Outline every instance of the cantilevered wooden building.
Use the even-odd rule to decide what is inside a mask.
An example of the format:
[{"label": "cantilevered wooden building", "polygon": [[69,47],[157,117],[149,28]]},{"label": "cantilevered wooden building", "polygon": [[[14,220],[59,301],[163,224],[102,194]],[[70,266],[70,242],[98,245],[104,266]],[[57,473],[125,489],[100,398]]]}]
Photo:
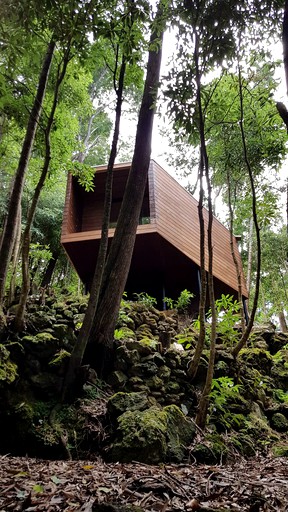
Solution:
[{"label": "cantilevered wooden building", "polygon": [[[161,167],[155,161],[151,160],[133,256],[126,286],[128,294],[144,292],[157,298],[160,306],[163,296],[177,298],[183,289],[187,289],[199,297],[200,238],[197,201]],[[94,191],[87,192],[80,186],[75,178],[69,175],[68,180],[61,240],[69,258],[83,282],[89,287],[95,266],[100,241],[106,171],[106,166],[95,168]],[[231,252],[229,231],[215,218],[213,224],[213,243],[214,259],[213,268],[216,296],[229,293],[237,297],[237,276]],[[128,175],[130,163],[114,165],[113,198],[110,222],[109,239],[113,237]],[[242,263],[235,238],[233,238],[234,250],[239,264],[242,271]],[[243,298],[247,298],[247,289],[242,272],[242,284]],[[208,212],[204,209],[204,216],[207,224]]]}]

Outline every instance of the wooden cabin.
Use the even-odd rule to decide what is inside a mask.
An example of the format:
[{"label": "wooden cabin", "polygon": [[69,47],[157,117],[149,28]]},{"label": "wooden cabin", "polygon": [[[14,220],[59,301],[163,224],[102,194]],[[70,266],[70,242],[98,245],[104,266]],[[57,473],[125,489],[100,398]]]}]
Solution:
[{"label": "wooden cabin", "polygon": [[[157,163],[151,159],[148,177],[131,265],[126,287],[126,291],[131,298],[133,293],[146,292],[157,299],[161,308],[163,296],[177,298],[182,290],[187,289],[199,297],[200,236],[198,214],[198,202]],[[76,178],[69,174],[66,195],[61,241],[73,266],[88,289],[91,282],[100,242],[106,172],[106,165],[95,168],[94,191],[87,192],[78,183]],[[222,293],[237,296],[238,292],[236,271],[231,252],[229,231],[214,217],[213,228],[213,244],[214,256],[213,269],[216,297],[220,297]],[[109,235],[110,241],[113,236],[131,163],[114,165],[113,195]],[[233,238],[234,250],[241,269],[242,265],[236,239]],[[242,282],[243,298],[248,298],[247,290],[242,271]],[[207,225],[208,213],[204,208],[204,216]]]}]

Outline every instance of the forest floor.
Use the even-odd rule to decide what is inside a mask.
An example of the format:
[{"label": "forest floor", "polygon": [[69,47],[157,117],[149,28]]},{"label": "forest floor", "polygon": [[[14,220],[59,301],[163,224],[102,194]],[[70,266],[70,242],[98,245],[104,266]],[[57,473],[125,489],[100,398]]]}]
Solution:
[{"label": "forest floor", "polygon": [[[141,510],[153,512],[208,511],[230,512],[234,511],[251,512],[274,511],[281,512],[288,511],[288,458],[257,457],[247,460],[238,457],[235,463],[215,466],[187,464],[152,466],[137,463],[123,464],[119,463],[107,464],[101,460],[93,461],[55,461],[0,455],[0,512],[44,511],[49,512],[105,512],[136,510],[132,506],[138,506]],[[104,504],[112,504],[116,506],[109,506]]]}]

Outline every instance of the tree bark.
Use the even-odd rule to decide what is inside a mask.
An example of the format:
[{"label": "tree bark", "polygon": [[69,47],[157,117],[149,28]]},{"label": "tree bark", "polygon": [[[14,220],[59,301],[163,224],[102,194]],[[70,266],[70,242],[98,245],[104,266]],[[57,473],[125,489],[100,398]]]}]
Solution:
[{"label": "tree bark", "polygon": [[46,289],[50,284],[52,277],[58,258],[59,258],[60,250],[56,250],[52,252],[52,256],[48,263],[48,264],[44,272],[41,282],[40,287]]},{"label": "tree bark", "polygon": [[145,84],[138,120],[134,153],[131,166],[115,232],[104,271],[102,287],[97,310],[93,323],[85,356],[95,369],[103,374],[108,368],[113,346],[113,336],[120,303],[127,279],[133,252],[137,228],[147,181],[151,152],[151,143],[155,106],[159,84],[161,60],[161,49],[164,27],[161,2],[160,1],[155,20],[155,30],[151,36]]},{"label": "tree bark", "polygon": [[281,332],[283,333],[287,333],[288,331],[287,324],[284,312],[283,310],[282,310],[278,312],[278,316],[280,325]]},{"label": "tree bark", "polygon": [[243,333],[245,329],[245,324],[244,311],[242,297],[242,276],[238,261],[235,254],[234,247],[233,231],[234,229],[234,217],[231,198],[231,183],[230,176],[228,168],[226,173],[227,177],[228,203],[229,210],[230,236],[230,243],[231,253],[233,260],[237,277],[238,291],[239,315],[240,313],[241,327]]},{"label": "tree bark", "polygon": [[29,118],[25,137],[23,142],[22,149],[17,169],[9,202],[7,215],[1,239],[0,256],[0,322],[6,321],[3,313],[3,305],[8,267],[10,262],[12,250],[15,240],[16,222],[21,202],[24,184],[25,176],[32,149],[41,112],[53,56],[55,47],[55,43],[53,38],[48,45],[39,78],[37,90],[35,97],[34,102]]},{"label": "tree bark", "polygon": [[22,224],[21,226],[22,211],[21,204],[20,206],[16,222],[17,226],[16,225],[15,242],[12,253],[11,265],[12,269],[12,273],[10,281],[9,288],[8,301],[7,299],[8,307],[15,299],[16,283],[16,279],[18,263],[20,254],[21,246],[21,240]]},{"label": "tree bark", "polygon": [[207,284],[205,261],[205,227],[203,213],[204,190],[203,179],[205,172],[205,166],[208,162],[204,134],[204,148],[203,145],[204,123],[201,106],[200,79],[198,65],[199,56],[198,55],[198,40],[196,37],[194,56],[194,60],[196,68],[197,82],[197,101],[200,112],[199,113],[200,120],[199,127],[201,141],[200,148],[199,182],[200,189],[199,194],[198,213],[200,233],[200,281],[201,279],[199,306],[199,319],[200,323],[199,336],[193,358],[188,369],[188,375],[192,381],[195,379],[199,365],[201,356],[204,348],[206,332],[205,320],[206,306]]},{"label": "tree bark", "polygon": [[240,122],[239,122],[241,134],[244,158],[249,177],[252,195],[252,213],[256,236],[257,252],[256,272],[255,289],[253,304],[249,320],[245,330],[242,334],[241,338],[232,353],[235,358],[237,357],[241,349],[245,346],[252,329],[257,308],[260,288],[261,255],[261,249],[260,228],[258,222],[256,193],[252,169],[249,160],[247,150],[244,126],[243,90],[240,64],[238,64],[239,91],[240,107]]},{"label": "tree bark", "polygon": [[[208,254],[208,285],[209,299],[211,314],[210,349],[208,366],[205,384],[199,401],[196,419],[196,424],[201,428],[205,427],[207,417],[209,402],[209,397],[211,390],[214,371],[214,367],[216,347],[216,327],[217,319],[214,294],[213,271],[213,243],[212,239],[213,217],[213,209],[211,183],[209,173],[209,164],[205,136],[205,122],[202,104],[201,91],[201,72],[199,66],[199,37],[195,33],[195,48],[194,53],[195,73],[195,77],[197,89],[197,104],[199,112],[199,123],[200,145],[202,168],[205,171],[206,183],[208,194],[208,225],[207,232]],[[204,332],[203,346],[205,339],[205,334]],[[204,246],[204,239],[201,244]]]},{"label": "tree bark", "polygon": [[[116,90],[117,99],[115,113],[115,122],[114,131],[109,160],[107,168],[102,226],[100,245],[94,275],[92,281],[89,299],[86,312],[78,338],[71,355],[68,368],[65,377],[62,393],[62,401],[73,391],[73,384],[76,369],[80,367],[84,355],[96,312],[102,283],[108,247],[108,237],[112,198],[113,176],[113,170],[116,157],[120,130],[120,123],[122,111],[125,72],[126,68],[126,60],[123,56],[120,70],[118,87]],[[118,62],[116,62],[114,74],[115,78],[117,72]]]},{"label": "tree bark", "polygon": [[45,183],[48,174],[51,157],[51,146],[50,137],[58,102],[60,87],[65,76],[70,57],[70,43],[68,43],[64,54],[62,64],[59,65],[57,79],[54,91],[53,100],[51,109],[45,130],[45,156],[44,163],[38,183],[35,189],[30,208],[28,212],[26,226],[23,234],[22,253],[22,285],[19,305],[15,319],[14,329],[19,332],[24,329],[25,320],[24,322],[26,306],[30,288],[29,261],[29,255],[31,236],[31,229],[34,219],[36,210],[40,195]]},{"label": "tree bark", "polygon": [[288,0],[285,0],[284,13],[282,29],[282,33],[283,53],[283,57],[284,67],[286,82],[286,92],[288,95]]}]

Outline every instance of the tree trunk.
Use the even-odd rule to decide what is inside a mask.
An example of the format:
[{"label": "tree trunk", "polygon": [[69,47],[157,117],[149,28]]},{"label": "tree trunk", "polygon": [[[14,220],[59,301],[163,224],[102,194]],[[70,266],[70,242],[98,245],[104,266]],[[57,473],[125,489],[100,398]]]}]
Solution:
[{"label": "tree trunk", "polygon": [[43,168],[37,185],[35,189],[30,208],[28,212],[26,225],[23,236],[22,253],[22,283],[19,307],[18,306],[14,328],[18,332],[24,329],[24,321],[26,306],[30,288],[29,261],[29,255],[31,236],[31,229],[34,219],[39,198],[47,177],[49,169],[51,157],[51,147],[50,136],[53,124],[59,96],[60,87],[65,76],[70,57],[70,44],[68,44],[64,54],[62,63],[58,67],[58,74],[54,92],[52,105],[45,131],[45,156]]},{"label": "tree trunk", "polygon": [[240,110],[240,128],[243,148],[244,158],[249,176],[252,195],[252,212],[254,225],[256,234],[257,252],[256,274],[255,289],[253,304],[249,320],[245,330],[242,334],[241,338],[232,352],[233,356],[236,358],[241,350],[245,345],[252,329],[257,308],[260,288],[261,255],[261,249],[260,230],[258,222],[256,193],[252,169],[251,168],[247,152],[246,141],[244,127],[243,91],[242,79],[241,74],[240,64],[238,64],[239,88]]},{"label": "tree trunk", "polygon": [[205,122],[202,105],[201,90],[201,72],[199,68],[199,37],[195,33],[195,44],[194,57],[196,76],[195,75],[197,90],[197,104],[199,112],[199,122],[200,144],[202,167],[205,171],[206,183],[208,194],[208,227],[207,231],[208,253],[208,285],[209,299],[211,314],[210,349],[209,359],[205,384],[200,399],[198,406],[198,411],[196,417],[196,424],[201,428],[205,427],[207,417],[209,402],[209,398],[211,390],[214,371],[214,367],[216,347],[216,327],[217,319],[214,294],[213,271],[213,243],[212,239],[213,217],[213,209],[211,183],[209,175],[209,164],[205,136]]},{"label": "tree trunk", "polygon": [[278,316],[280,325],[281,332],[283,333],[287,333],[288,331],[287,324],[284,312],[283,310],[282,310],[278,312]]},{"label": "tree trunk", "polygon": [[0,323],[4,321],[3,306],[8,267],[10,262],[12,250],[15,240],[16,222],[21,202],[25,177],[26,172],[32,149],[41,112],[50,70],[55,46],[54,40],[51,40],[48,46],[39,78],[38,86],[32,109],[29,118],[27,128],[17,169],[9,202],[7,215],[1,239],[0,256]]},{"label": "tree trunk", "polygon": [[200,287],[199,310],[199,323],[200,321],[199,336],[194,355],[187,372],[190,379],[194,380],[196,376],[198,369],[205,342],[206,330],[205,322],[206,300],[206,291],[207,285],[205,263],[205,229],[203,213],[203,207],[204,191],[203,184],[204,164],[202,151],[200,151],[199,180],[200,190],[199,194],[198,213],[200,232]]},{"label": "tree trunk", "polygon": [[[192,380],[195,379],[199,365],[201,356],[204,348],[206,332],[205,320],[206,306],[207,284],[205,262],[205,229],[203,213],[204,188],[203,183],[203,179],[205,171],[205,166],[208,162],[206,149],[206,145],[203,146],[203,136],[204,130],[202,113],[201,109],[200,120],[200,124],[199,128],[201,141],[200,148],[199,182],[200,189],[199,194],[198,214],[200,233],[200,272],[201,280],[199,306],[199,319],[200,323],[199,336],[194,355],[188,370],[188,375]],[[199,75],[198,64],[198,40],[196,37],[194,58],[196,69],[197,69],[196,74]],[[197,88],[197,99],[198,107],[201,106],[200,88]],[[198,76],[198,85],[200,86],[200,76]],[[204,143],[205,141],[205,134],[204,136]]]},{"label": "tree trunk", "polygon": [[[251,287],[252,268],[253,258],[253,233],[254,229],[253,214],[250,220],[249,227],[248,252],[247,273],[247,286],[248,294],[250,293]],[[249,308],[249,298],[247,301],[247,308]]]},{"label": "tree trunk", "polygon": [[282,31],[283,54],[284,69],[285,73],[286,83],[286,92],[288,95],[288,0],[285,0],[284,13]]},{"label": "tree trunk", "polygon": [[41,282],[40,287],[46,289],[50,284],[52,277],[58,258],[59,258],[60,250],[56,250],[52,252],[52,256],[48,263],[48,264],[44,272]]},{"label": "tree trunk", "polygon": [[22,222],[21,224],[22,211],[21,204],[20,206],[16,222],[17,224],[15,238],[15,244],[13,248],[12,255],[11,265],[12,269],[12,273],[9,286],[8,302],[8,306],[15,300],[16,282],[17,268],[19,259],[21,244],[21,240]]},{"label": "tree trunk", "polygon": [[[80,332],[69,361],[69,366],[66,374],[62,392],[62,399],[65,400],[68,392],[73,392],[73,383],[75,376],[75,370],[81,366],[82,361],[93,323],[93,320],[96,313],[102,282],[109,241],[108,235],[112,200],[113,170],[116,157],[119,137],[123,98],[125,72],[126,68],[126,60],[123,56],[120,70],[118,87],[116,90],[117,99],[115,113],[115,123],[110,155],[107,170],[105,188],[104,208],[103,215],[101,237],[96,266],[91,286],[90,295],[86,312]],[[115,70],[114,74],[116,78],[118,63],[116,62]]]},{"label": "tree trunk", "polygon": [[161,49],[164,27],[162,16],[162,7],[160,1],[155,21],[156,30],[151,36],[146,78],[138,122],[134,152],[133,158],[115,232],[104,271],[102,287],[97,310],[94,320],[85,357],[101,374],[106,370],[110,360],[113,345],[113,336],[120,303],[127,279],[133,252],[137,228],[147,181],[151,152],[151,141],[156,100],[159,82],[161,59]]},{"label": "tree trunk", "polygon": [[234,247],[234,239],[233,235],[234,225],[234,218],[231,197],[231,186],[230,175],[227,167],[227,178],[228,200],[229,211],[230,235],[230,245],[231,253],[233,260],[237,277],[238,291],[239,315],[240,313],[241,327],[243,333],[245,329],[245,324],[244,311],[242,297],[242,276],[238,261],[235,254]]}]

